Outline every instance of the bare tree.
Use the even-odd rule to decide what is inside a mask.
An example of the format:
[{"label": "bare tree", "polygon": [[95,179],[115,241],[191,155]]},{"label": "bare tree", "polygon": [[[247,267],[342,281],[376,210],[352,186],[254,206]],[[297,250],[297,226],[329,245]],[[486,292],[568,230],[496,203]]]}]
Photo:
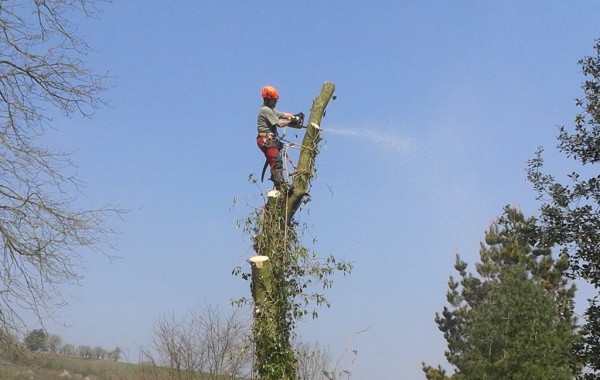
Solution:
[{"label": "bare tree", "polygon": [[152,349],[157,354],[157,359],[148,354],[150,361],[168,369],[171,373],[172,378],[182,379],[181,373],[185,368],[183,362],[184,351],[182,339],[187,339],[186,335],[181,333],[181,327],[182,323],[176,321],[175,317],[172,313],[169,317],[165,316],[159,318],[154,327]]},{"label": "bare tree", "polygon": [[53,115],[58,111],[67,116],[76,115],[90,116],[97,107],[103,104],[99,96],[103,89],[104,75],[98,75],[88,68],[83,60],[90,48],[77,34],[76,25],[70,20],[85,19],[96,14],[96,4],[105,0],[17,0],[0,2],[0,173],[0,323],[1,329],[14,332],[24,327],[23,316],[24,310],[33,311],[40,321],[66,302],[65,294],[61,290],[61,284],[78,282],[82,260],[80,247],[96,247],[114,232],[106,224],[107,217],[122,212],[111,207],[95,209],[76,209],[75,203],[81,184],[75,176],[75,169],[67,154],[44,147],[41,139],[51,125]]},{"label": "bare tree", "polygon": [[74,345],[69,343],[68,343],[61,345],[60,352],[61,354],[67,356],[75,356],[76,354],[76,349]]},{"label": "bare tree", "polygon": [[82,358],[87,359],[88,359],[92,358],[93,354],[93,350],[90,346],[84,345],[79,345],[76,350],[77,355]]},{"label": "bare tree", "polygon": [[294,350],[297,361],[296,366],[296,374],[297,380],[326,380],[329,378],[326,375],[332,359],[327,349],[322,347],[318,342],[311,343],[301,341],[296,339],[291,343]]},{"label": "bare tree", "polygon": [[122,351],[120,347],[115,347],[113,350],[108,353],[108,357],[110,360],[117,361],[120,359]]},{"label": "bare tree", "polygon": [[99,346],[96,346],[93,350],[93,358],[96,359],[104,359],[108,353],[105,349]]},{"label": "bare tree", "polygon": [[201,351],[204,352],[206,359],[207,371],[215,380],[220,375],[228,374],[233,377],[241,377],[249,371],[248,365],[250,361],[249,352],[249,324],[241,318],[238,309],[227,315],[225,315],[217,308],[207,305],[202,313],[197,316],[199,322],[200,334],[202,338]]},{"label": "bare tree", "polygon": [[209,379],[221,379],[224,375],[234,378],[246,377],[251,371],[252,352],[249,347],[249,322],[242,318],[238,310],[234,310],[231,314],[225,315],[218,308],[207,306],[200,312],[190,312],[185,318],[177,319],[173,314],[161,317],[155,324],[152,350],[157,357],[146,354],[149,361],[169,370],[172,378],[181,379],[193,379],[197,372],[203,372],[207,374]]},{"label": "bare tree", "polygon": [[55,334],[47,334],[46,338],[45,345],[48,351],[52,353],[59,353],[61,349],[62,343],[62,338],[59,336]]}]

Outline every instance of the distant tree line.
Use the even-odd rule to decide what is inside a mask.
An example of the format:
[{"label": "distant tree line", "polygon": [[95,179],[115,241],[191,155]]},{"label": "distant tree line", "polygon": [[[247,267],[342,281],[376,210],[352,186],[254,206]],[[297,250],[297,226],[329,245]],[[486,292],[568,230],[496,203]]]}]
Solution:
[{"label": "distant tree line", "polygon": [[45,352],[69,356],[74,356],[86,359],[94,359],[111,360],[115,361],[119,360],[122,352],[121,348],[117,347],[109,351],[99,346],[93,347],[85,345],[76,346],[69,343],[63,343],[61,337],[57,335],[48,333],[42,329],[37,329],[29,332],[25,337],[23,343],[28,350],[32,352]]}]

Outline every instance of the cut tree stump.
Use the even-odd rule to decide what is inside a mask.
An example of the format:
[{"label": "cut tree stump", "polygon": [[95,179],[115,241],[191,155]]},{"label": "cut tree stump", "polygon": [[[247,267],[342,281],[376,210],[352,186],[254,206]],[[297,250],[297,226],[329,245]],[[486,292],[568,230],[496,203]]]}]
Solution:
[{"label": "cut tree stump", "polygon": [[271,264],[267,256],[258,255],[252,257],[248,260],[252,269],[252,294],[254,301],[254,311],[255,315],[260,314],[266,307],[271,291]]}]

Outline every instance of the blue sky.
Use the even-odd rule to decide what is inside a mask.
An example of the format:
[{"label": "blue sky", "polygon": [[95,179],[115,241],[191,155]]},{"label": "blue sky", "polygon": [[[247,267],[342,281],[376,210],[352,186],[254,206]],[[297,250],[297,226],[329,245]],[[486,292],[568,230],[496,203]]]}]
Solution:
[{"label": "blue sky", "polygon": [[581,96],[579,58],[593,53],[594,38],[600,38],[600,4],[596,1],[333,1],[168,1],[128,0],[103,6],[103,16],[81,25],[81,32],[97,51],[89,57],[90,66],[114,76],[104,97],[112,106],[99,110],[91,120],[54,118],[57,130],[48,135],[48,144],[73,153],[81,179],[87,183],[80,205],[97,207],[111,202],[133,211],[113,225],[122,231],[115,242],[114,261],[98,254],[87,255],[87,270],[81,285],[67,290],[78,299],[45,327],[67,342],[109,348],[121,346],[132,362],[138,360],[138,347],[150,344],[153,322],[166,313],[181,315],[209,303],[227,310],[231,299],[249,295],[248,284],[230,272],[252,255],[249,240],[235,224],[263,202],[260,192],[268,189],[269,182],[258,187],[246,181],[250,174],[259,174],[264,160],[254,142],[261,87],[267,83],[279,89],[279,110],[306,113],[325,80],[335,84],[337,100],[330,104],[322,123],[324,142],[317,160],[318,177],[313,182],[312,201],[299,215],[317,241],[315,248],[323,257],[331,254],[355,263],[350,277],[339,277],[328,294],[333,307],[320,310],[320,319],[301,322],[300,333],[308,340],[318,340],[337,359],[355,332],[370,329],[354,337],[351,347],[357,351],[354,365],[347,361],[355,379],[420,379],[420,362],[443,363],[444,341],[432,318],[445,304],[446,285],[457,252],[472,264],[485,230],[506,204],[517,205],[529,216],[537,211],[536,195],[525,179],[526,164],[540,144],[546,147],[549,168],[565,168],[554,149],[557,124],[570,125],[577,110],[573,99]]}]

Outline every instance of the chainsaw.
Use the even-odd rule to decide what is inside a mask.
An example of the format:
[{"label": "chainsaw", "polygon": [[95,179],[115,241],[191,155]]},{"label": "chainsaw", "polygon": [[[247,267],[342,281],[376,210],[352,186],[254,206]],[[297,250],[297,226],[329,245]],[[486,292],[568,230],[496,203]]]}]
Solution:
[{"label": "chainsaw", "polygon": [[295,114],[290,118],[290,122],[287,126],[298,129],[306,128],[306,126],[303,126],[304,118],[305,117],[304,113],[300,112],[300,113]]}]

